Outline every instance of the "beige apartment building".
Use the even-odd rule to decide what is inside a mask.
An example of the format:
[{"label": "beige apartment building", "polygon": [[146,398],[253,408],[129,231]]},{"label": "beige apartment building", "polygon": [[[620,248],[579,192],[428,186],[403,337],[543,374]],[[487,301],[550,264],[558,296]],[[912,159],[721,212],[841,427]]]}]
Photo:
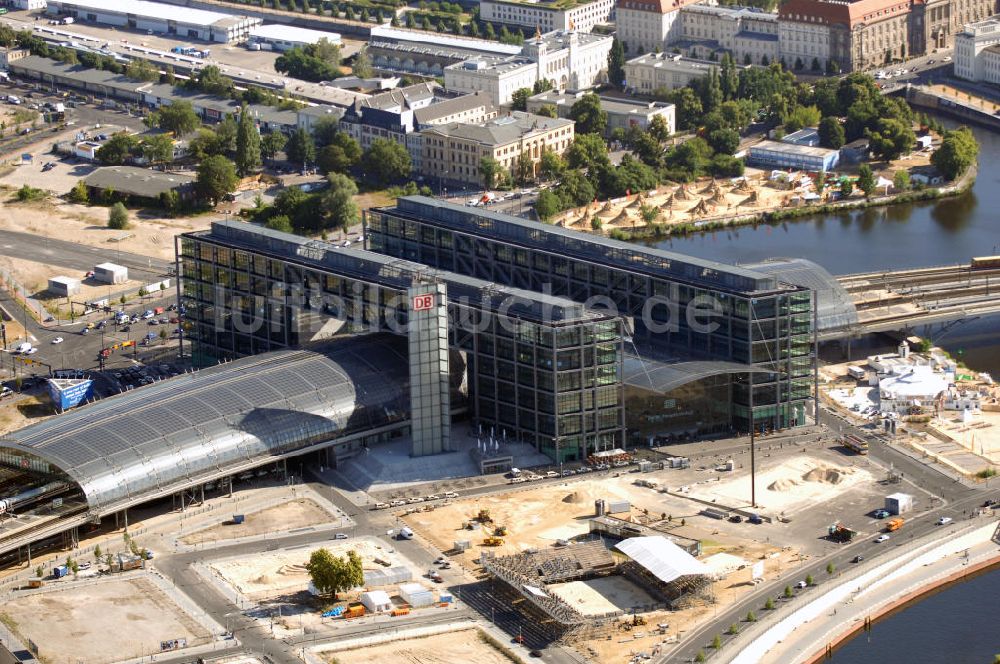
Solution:
[{"label": "beige apartment building", "polygon": [[516,111],[480,125],[457,123],[429,127],[421,131],[423,175],[432,184],[456,184],[477,188],[483,184],[480,166],[484,158],[491,157],[502,167],[512,172],[523,152],[530,156],[532,164],[532,177],[536,176],[542,153],[549,150],[561,155],[572,144],[574,137],[574,121],[565,119],[544,117]]}]

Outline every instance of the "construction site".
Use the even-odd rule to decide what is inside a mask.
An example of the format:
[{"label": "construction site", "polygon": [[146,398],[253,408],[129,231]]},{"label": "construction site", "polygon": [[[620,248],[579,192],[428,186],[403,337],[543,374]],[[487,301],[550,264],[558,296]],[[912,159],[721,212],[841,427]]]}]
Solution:
[{"label": "construction site", "polygon": [[633,654],[658,652],[718,610],[740,600],[765,578],[774,579],[822,553],[831,545],[829,513],[840,514],[854,534],[872,532],[865,514],[883,502],[882,473],[872,468],[867,459],[835,449],[797,450],[763,445],[751,493],[751,477],[744,456],[721,464],[696,466],[642,463],[641,470],[615,470],[538,486],[522,485],[506,493],[450,501],[431,510],[400,515],[408,526],[469,571],[490,580],[490,593],[499,604],[515,607],[525,624],[542,625],[555,638],[602,662],[627,661]]}]

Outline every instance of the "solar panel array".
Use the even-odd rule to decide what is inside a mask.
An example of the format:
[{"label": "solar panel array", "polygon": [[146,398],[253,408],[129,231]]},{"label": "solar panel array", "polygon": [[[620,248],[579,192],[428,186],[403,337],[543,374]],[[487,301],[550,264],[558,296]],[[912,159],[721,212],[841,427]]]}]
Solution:
[{"label": "solar panel array", "polygon": [[92,508],[99,508],[161,490],[191,478],[223,470],[228,466],[292,451],[351,432],[383,424],[404,417],[408,411],[408,366],[404,339],[386,335],[371,336],[341,341],[316,350],[284,350],[244,359],[156,383],[82,407],[0,438],[0,445],[35,454],[58,467],[81,486]]}]

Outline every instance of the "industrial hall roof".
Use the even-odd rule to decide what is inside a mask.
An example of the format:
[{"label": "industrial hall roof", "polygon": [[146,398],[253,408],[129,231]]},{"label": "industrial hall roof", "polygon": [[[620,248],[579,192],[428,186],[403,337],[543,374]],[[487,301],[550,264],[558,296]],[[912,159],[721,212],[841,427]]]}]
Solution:
[{"label": "industrial hall roof", "polygon": [[0,455],[29,455],[55,467],[81,488],[92,513],[105,514],[300,451],[335,438],[404,420],[409,410],[406,340],[388,335],[371,335],[332,343],[313,350],[284,350],[253,356],[131,390],[0,437]]}]

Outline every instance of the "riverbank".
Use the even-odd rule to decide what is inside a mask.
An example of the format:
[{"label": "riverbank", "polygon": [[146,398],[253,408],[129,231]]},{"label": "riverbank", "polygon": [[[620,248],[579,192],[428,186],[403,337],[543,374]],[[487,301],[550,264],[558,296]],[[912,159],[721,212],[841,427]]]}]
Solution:
[{"label": "riverbank", "polygon": [[[1000,569],[1000,552],[992,558],[973,564],[968,564],[946,577],[933,581],[926,586],[914,591],[906,596],[902,597],[881,609],[873,615],[868,616],[868,627],[903,610],[909,606],[924,599],[929,595],[950,586],[995,569]],[[856,624],[841,633],[827,644],[816,651],[811,658],[806,658],[802,664],[816,664],[829,658],[831,653],[835,652],[838,647],[850,640],[860,632],[866,630],[866,625],[863,621],[861,625]]]},{"label": "riverbank", "polygon": [[975,163],[957,180],[949,185],[884,196],[815,205],[808,204],[792,207],[758,211],[734,215],[721,219],[712,219],[674,224],[654,224],[630,229],[616,228],[609,230],[608,235],[614,239],[636,242],[648,242],[740,227],[776,224],[798,218],[915,203],[945,199],[960,196],[973,188],[978,174],[978,167]]},{"label": "riverbank", "polygon": [[869,568],[860,567],[845,573],[843,581],[775,624],[761,626],[761,631],[728,661],[734,664],[749,664],[766,661],[797,663],[813,663],[831,652],[835,644],[843,643],[873,619],[886,615],[906,604],[958,578],[1000,563],[1000,545],[996,540],[998,521],[991,517],[988,522],[954,524],[930,540],[904,543],[902,539],[896,540],[899,551],[894,558]]}]

